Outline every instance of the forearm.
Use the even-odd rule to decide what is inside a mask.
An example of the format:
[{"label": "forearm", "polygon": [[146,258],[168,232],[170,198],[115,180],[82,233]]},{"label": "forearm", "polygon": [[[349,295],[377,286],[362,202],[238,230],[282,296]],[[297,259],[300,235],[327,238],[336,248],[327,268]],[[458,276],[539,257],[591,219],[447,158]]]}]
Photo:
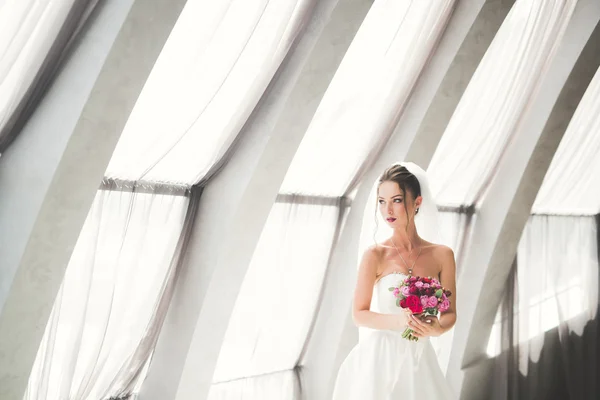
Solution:
[{"label": "forearm", "polygon": [[388,330],[399,331],[404,330],[407,326],[407,320],[405,314],[383,314],[374,312],[367,310],[353,311],[353,319],[356,326],[361,327],[365,327],[378,330]]},{"label": "forearm", "polygon": [[451,329],[454,325],[456,321],[456,313],[454,312],[446,312],[441,314],[439,318],[440,325],[443,331],[442,333],[444,333]]}]

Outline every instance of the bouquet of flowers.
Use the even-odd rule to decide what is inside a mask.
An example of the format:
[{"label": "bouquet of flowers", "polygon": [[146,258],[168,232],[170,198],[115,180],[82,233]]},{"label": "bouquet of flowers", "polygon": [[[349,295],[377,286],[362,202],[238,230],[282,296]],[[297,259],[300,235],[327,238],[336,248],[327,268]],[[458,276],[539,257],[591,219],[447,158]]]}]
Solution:
[{"label": "bouquet of flowers", "polygon": [[[448,290],[443,288],[438,280],[428,277],[411,277],[406,278],[399,286],[390,287],[389,290],[396,298],[396,305],[405,309],[409,309],[414,315],[429,316],[435,316],[448,310],[450,306],[449,298],[452,293]],[[417,341],[418,337],[412,335],[413,330],[407,327],[401,336],[409,340]]]}]

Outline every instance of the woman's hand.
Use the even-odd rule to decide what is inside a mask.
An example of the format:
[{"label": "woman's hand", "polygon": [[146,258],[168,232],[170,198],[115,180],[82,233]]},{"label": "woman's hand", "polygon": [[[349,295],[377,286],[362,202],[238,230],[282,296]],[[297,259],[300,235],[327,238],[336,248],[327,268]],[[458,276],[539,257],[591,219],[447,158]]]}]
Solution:
[{"label": "woman's hand", "polygon": [[405,312],[401,314],[400,315],[400,325],[397,330],[402,331],[403,331],[407,328],[410,328],[410,324],[411,318],[413,314],[412,313],[409,308],[407,308],[401,309]]},{"label": "woman's hand", "polygon": [[439,322],[438,318],[434,316],[421,317],[411,314],[408,318],[408,327],[414,331],[413,336],[418,337],[436,336],[440,336],[444,331]]}]

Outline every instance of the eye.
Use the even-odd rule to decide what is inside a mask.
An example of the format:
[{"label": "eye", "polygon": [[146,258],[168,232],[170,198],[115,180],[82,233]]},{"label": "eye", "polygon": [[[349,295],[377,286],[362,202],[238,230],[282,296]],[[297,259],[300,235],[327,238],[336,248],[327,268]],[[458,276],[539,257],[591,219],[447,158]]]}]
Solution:
[{"label": "eye", "polygon": [[382,199],[378,200],[379,204],[383,204],[384,202],[384,200],[380,200]]},{"label": "eye", "polygon": [[403,199],[399,198],[400,199],[396,199],[393,201],[400,203],[401,203]]}]

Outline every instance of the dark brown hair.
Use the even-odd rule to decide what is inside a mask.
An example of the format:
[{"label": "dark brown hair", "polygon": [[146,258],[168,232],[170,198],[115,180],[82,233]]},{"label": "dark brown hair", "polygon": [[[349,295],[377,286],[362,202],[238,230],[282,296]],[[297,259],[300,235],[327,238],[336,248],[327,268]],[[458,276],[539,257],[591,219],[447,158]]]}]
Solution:
[{"label": "dark brown hair", "polygon": [[[378,186],[376,202],[378,203],[378,194],[379,186],[384,182],[389,181],[397,183],[401,191],[404,198],[406,198],[406,193],[409,192],[412,194],[414,199],[421,195],[421,189],[420,184],[416,176],[403,166],[395,164],[386,169],[381,176],[378,182]],[[408,211],[406,201],[404,201],[404,206],[408,217]],[[375,215],[376,223],[376,230],[377,228],[377,214]],[[407,222],[407,231],[410,219]],[[378,211],[378,206],[376,209],[376,214]]]}]

